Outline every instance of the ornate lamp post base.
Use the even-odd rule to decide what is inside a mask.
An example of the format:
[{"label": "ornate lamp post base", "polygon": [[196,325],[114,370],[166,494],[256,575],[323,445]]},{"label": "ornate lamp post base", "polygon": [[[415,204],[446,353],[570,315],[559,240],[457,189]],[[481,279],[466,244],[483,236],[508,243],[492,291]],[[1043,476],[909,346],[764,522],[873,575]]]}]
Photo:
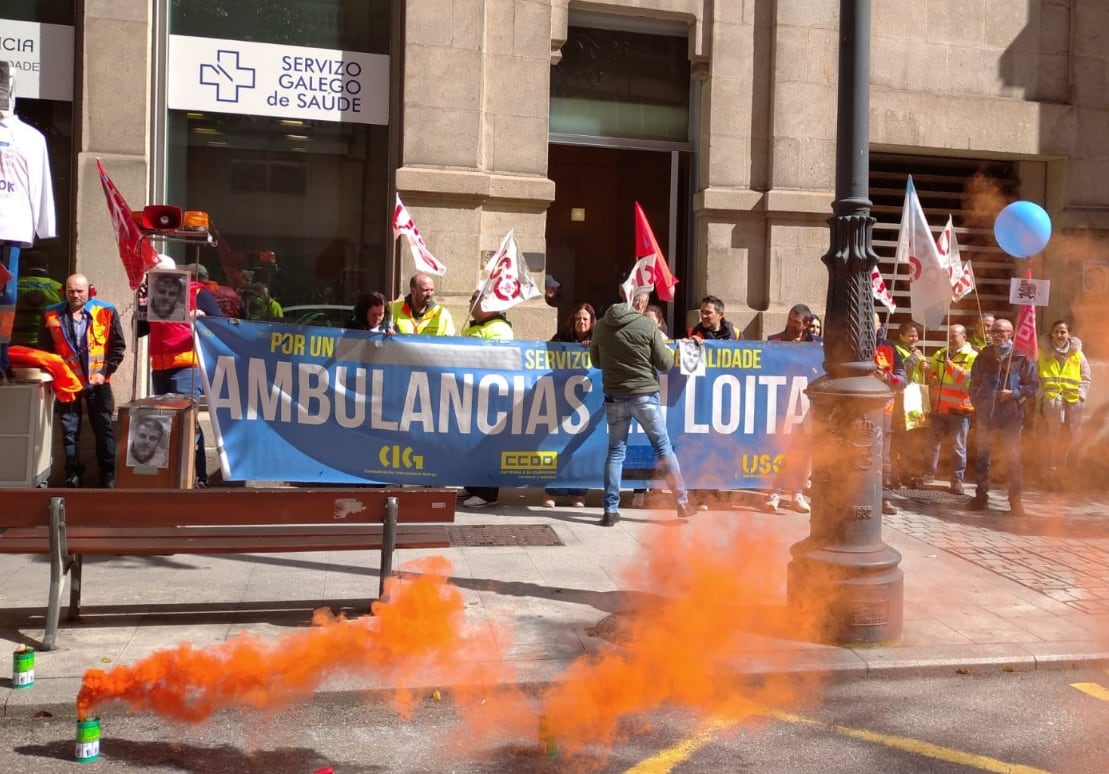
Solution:
[{"label": "ornate lamp post base", "polygon": [[886,387],[868,375],[840,378],[824,376],[808,388],[814,422],[813,489],[810,536],[791,547],[792,560],[788,568],[788,604],[797,624],[811,640],[837,644],[893,642],[900,637],[902,629],[903,574],[899,567],[900,554],[881,540],[881,454],[883,411],[891,395]]}]

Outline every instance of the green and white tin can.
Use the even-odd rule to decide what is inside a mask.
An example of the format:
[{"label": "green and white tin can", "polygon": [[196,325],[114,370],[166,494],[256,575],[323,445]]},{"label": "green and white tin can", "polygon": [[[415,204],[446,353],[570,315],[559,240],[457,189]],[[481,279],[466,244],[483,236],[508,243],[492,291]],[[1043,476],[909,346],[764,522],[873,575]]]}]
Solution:
[{"label": "green and white tin can", "polygon": [[29,648],[13,651],[13,666],[12,679],[13,689],[30,688],[34,683],[35,650]]},{"label": "green and white tin can", "polygon": [[77,721],[75,760],[79,763],[92,762],[98,760],[100,753],[100,717]]}]

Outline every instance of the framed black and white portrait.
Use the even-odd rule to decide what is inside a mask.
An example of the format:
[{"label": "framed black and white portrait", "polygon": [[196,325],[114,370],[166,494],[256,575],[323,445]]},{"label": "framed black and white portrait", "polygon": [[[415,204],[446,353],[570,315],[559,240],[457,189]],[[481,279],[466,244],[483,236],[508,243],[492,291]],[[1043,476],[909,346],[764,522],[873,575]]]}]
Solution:
[{"label": "framed black and white portrait", "polygon": [[146,410],[136,410],[130,416],[128,433],[126,463],[128,467],[139,469],[165,469],[169,467],[169,451],[173,416],[164,412]]},{"label": "framed black and white portrait", "polygon": [[147,320],[152,323],[157,322],[187,322],[189,277],[188,272],[181,270],[153,270],[147,273]]}]

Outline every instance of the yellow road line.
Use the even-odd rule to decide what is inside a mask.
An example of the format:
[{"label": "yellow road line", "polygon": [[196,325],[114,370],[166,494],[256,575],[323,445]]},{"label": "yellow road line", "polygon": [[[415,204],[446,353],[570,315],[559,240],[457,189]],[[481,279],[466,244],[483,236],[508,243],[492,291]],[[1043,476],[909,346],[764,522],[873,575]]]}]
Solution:
[{"label": "yellow road line", "polygon": [[770,710],[761,714],[769,717],[787,722],[821,728],[849,737],[936,759],[941,760],[1000,774],[1050,774],[1045,770],[1009,763],[985,756],[977,755],[909,738],[885,734],[833,724],[828,724],[788,713]]},{"label": "yellow road line", "polygon": [[666,774],[678,765],[684,762],[702,747],[714,739],[717,731],[731,723],[715,716],[707,720],[695,734],[662,751],[627,770],[624,774]]},{"label": "yellow road line", "polygon": [[[978,755],[909,738],[823,722],[775,710],[765,709],[757,712],[763,716],[785,722],[819,728],[849,737],[922,756],[953,763],[997,774],[1052,774],[1046,770],[1010,763],[986,756]],[[628,769],[624,774],[666,774],[685,761],[714,738],[717,731],[734,723],[719,717],[712,717],[693,735]],[[1109,691],[1096,684],[1078,683],[1071,686],[1109,701]]]},{"label": "yellow road line", "polygon": [[1109,701],[1109,690],[1097,683],[1075,683],[1070,686],[1093,697],[1105,701]]}]

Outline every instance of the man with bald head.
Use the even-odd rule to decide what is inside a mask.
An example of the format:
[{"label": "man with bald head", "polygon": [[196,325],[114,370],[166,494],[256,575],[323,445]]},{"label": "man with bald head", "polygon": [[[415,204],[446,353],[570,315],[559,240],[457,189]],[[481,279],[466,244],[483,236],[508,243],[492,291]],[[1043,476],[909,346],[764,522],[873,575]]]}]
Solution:
[{"label": "man with bald head", "polygon": [[1022,500],[1023,474],[1021,455],[1021,434],[1026,407],[1036,396],[1039,384],[1037,363],[1014,347],[1012,321],[997,317],[989,330],[990,344],[976,358],[971,370],[970,396],[975,412],[977,438],[976,471],[977,481],[976,494],[967,507],[971,510],[988,510],[990,506],[988,497],[991,484],[992,459],[995,453],[1007,462],[1009,511],[1012,516],[1024,516]]},{"label": "man with bald head", "polygon": [[417,273],[410,280],[410,293],[403,298],[393,301],[390,307],[392,326],[397,333],[442,336],[453,336],[457,333],[449,310],[435,302],[435,281],[429,274]]},{"label": "man with bald head", "polygon": [[971,370],[979,352],[968,342],[966,327],[960,324],[951,324],[948,330],[948,346],[932,356],[927,369],[927,377],[934,408],[931,419],[929,451],[925,456],[925,478],[933,479],[938,469],[942,446],[950,446],[950,491],[954,494],[963,494],[965,473],[967,464],[967,442],[971,417],[974,411],[969,394]]},{"label": "man with bald head", "polygon": [[84,469],[80,461],[80,431],[83,403],[87,410],[96,441],[96,453],[101,487],[114,488],[116,446],[112,424],[114,405],[109,379],[122,362],[126,345],[118,314],[113,304],[89,296],[89,281],[83,274],[73,274],[64,282],[65,301],[51,306],[45,310],[38,343],[42,349],[61,356],[85,388],[71,403],[57,403],[57,412],[62,428],[65,457],[66,487],[81,487]]}]

